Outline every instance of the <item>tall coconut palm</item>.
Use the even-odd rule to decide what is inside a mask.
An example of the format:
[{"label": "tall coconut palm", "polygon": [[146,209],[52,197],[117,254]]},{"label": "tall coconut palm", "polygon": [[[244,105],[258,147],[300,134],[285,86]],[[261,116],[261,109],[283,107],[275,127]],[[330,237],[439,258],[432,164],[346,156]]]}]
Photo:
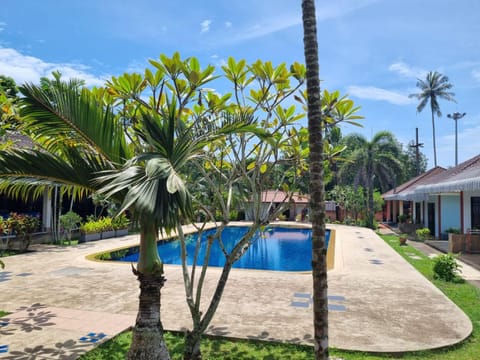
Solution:
[{"label": "tall coconut palm", "polygon": [[384,192],[394,185],[396,177],[403,172],[403,163],[399,160],[401,157],[401,150],[393,135],[387,131],[382,131],[375,134],[371,141],[369,141],[359,134],[353,134],[346,136],[343,140],[346,145],[349,152],[348,161],[344,163],[340,169],[339,176],[344,179],[349,178],[352,174],[355,185],[361,185],[367,190],[367,226],[373,228],[374,210],[374,202],[373,198],[374,188],[374,184],[376,181]]},{"label": "tall coconut palm", "polygon": [[302,0],[302,14],[304,34],[304,50],[306,66],[308,116],[309,143],[310,153],[309,157],[310,167],[310,193],[311,199],[310,203],[312,227],[312,265],[313,287],[314,335],[314,350],[316,359],[328,359],[328,309],[327,286],[326,248],[325,237],[325,201],[324,180],[323,155],[324,143],[322,134],[324,125],[321,110],[320,81],[319,74],[318,51],[316,21],[315,0]]},{"label": "tall coconut palm", "polygon": [[426,80],[418,79],[416,86],[420,89],[420,93],[410,94],[409,97],[418,99],[419,103],[417,106],[417,112],[421,112],[425,107],[427,103],[430,103],[432,126],[432,133],[434,156],[434,166],[437,167],[436,145],[435,124],[434,115],[441,117],[442,115],[438,101],[439,99],[443,99],[455,102],[454,93],[449,91],[453,86],[449,81],[448,77],[436,71],[430,71],[426,76]]}]

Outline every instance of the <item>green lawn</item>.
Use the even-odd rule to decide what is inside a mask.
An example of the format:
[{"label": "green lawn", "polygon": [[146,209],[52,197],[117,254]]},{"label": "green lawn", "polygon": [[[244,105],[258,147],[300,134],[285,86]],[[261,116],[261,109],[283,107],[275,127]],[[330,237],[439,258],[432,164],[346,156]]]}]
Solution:
[{"label": "green lawn", "polygon": [[[388,243],[420,272],[431,281],[464,311],[471,319],[473,326],[473,332],[471,337],[462,343],[448,349],[391,355],[387,354],[382,355],[357,352],[349,352],[331,349],[330,353],[332,357],[348,360],[368,360],[401,358],[407,360],[413,359],[448,360],[480,360],[480,289],[466,283],[446,283],[442,281],[433,279],[432,260],[411,246],[399,246],[398,236],[381,236]],[[235,341],[218,338],[206,338],[202,344],[202,350],[205,360],[250,360],[254,359],[271,360],[284,359],[313,360],[314,356],[310,347],[284,344],[280,344],[241,340]],[[131,333],[126,332],[103,344],[91,352],[82,356],[80,360],[124,359],[130,343]],[[182,359],[183,339],[182,334],[166,333],[166,340],[173,359]],[[411,259],[406,253],[414,254],[421,258],[420,260]]]}]

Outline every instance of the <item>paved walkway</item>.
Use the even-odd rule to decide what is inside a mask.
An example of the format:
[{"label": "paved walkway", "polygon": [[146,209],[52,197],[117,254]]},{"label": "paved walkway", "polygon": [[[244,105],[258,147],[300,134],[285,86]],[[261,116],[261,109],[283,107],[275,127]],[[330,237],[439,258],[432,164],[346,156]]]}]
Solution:
[{"label": "paved walkway", "polygon": [[[471,253],[464,254],[460,253],[457,261],[461,267],[461,276],[470,283],[480,288],[480,254],[469,254]],[[448,241],[431,240],[424,242],[409,241],[408,244],[414,247],[426,255],[432,257],[439,255],[443,253],[448,253]],[[386,234],[396,234],[387,227],[381,227],[379,232]]]},{"label": "paved walkway", "polygon": [[[5,258],[6,268],[0,272],[0,308],[11,313],[0,321],[0,359],[75,359],[82,353],[133,324],[137,308],[138,285],[127,264],[93,262],[85,259],[85,255],[118,247],[136,244],[139,236],[128,236],[123,238],[106,240],[70,247],[40,246],[41,251]],[[330,345],[342,349],[382,352],[397,352],[444,347],[465,339],[472,331],[471,321],[458,308],[374,233],[368,229],[336,225],[336,251],[335,269],[329,272],[329,315]],[[311,344],[312,334],[311,287],[312,282],[310,273],[292,273],[246,270],[233,270],[217,313],[209,329],[209,333],[224,336]],[[162,321],[166,329],[178,330],[190,327],[189,313],[185,304],[181,267],[165,265],[167,281],[162,293]],[[204,294],[210,295],[220,272],[219,268],[209,268]]]}]

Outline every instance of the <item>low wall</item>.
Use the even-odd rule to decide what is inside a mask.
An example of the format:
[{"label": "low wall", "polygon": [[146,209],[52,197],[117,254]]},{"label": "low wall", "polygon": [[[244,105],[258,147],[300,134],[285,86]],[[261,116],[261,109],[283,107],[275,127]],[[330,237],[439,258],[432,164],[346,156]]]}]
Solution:
[{"label": "low wall", "polygon": [[480,235],[464,234],[452,234],[450,233],[448,238],[449,244],[449,252],[453,253],[457,253],[461,252],[466,253],[480,253]]}]

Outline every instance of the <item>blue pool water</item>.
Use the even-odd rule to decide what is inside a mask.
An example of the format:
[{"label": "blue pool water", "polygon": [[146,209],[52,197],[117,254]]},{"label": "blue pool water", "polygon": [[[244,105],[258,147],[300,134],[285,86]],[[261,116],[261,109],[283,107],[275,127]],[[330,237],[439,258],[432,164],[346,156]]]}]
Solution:
[{"label": "blue pool water", "polygon": [[[246,253],[234,264],[233,268],[285,271],[311,271],[311,229],[278,227],[268,227],[263,233],[257,233]],[[181,264],[180,245],[178,239],[160,244],[157,249],[164,264]],[[222,233],[222,239],[225,247],[229,252],[238,241],[247,231],[249,227],[226,227]],[[212,246],[209,265],[221,267],[226,261],[217,240]],[[197,263],[202,266],[205,253],[207,236],[213,234],[215,229],[205,231],[202,237],[202,244]],[[196,235],[188,237],[187,244],[188,264],[191,265],[195,249]],[[138,252],[118,258],[121,261],[134,262],[138,261]],[[327,229],[326,240],[328,245],[330,233]]]}]

